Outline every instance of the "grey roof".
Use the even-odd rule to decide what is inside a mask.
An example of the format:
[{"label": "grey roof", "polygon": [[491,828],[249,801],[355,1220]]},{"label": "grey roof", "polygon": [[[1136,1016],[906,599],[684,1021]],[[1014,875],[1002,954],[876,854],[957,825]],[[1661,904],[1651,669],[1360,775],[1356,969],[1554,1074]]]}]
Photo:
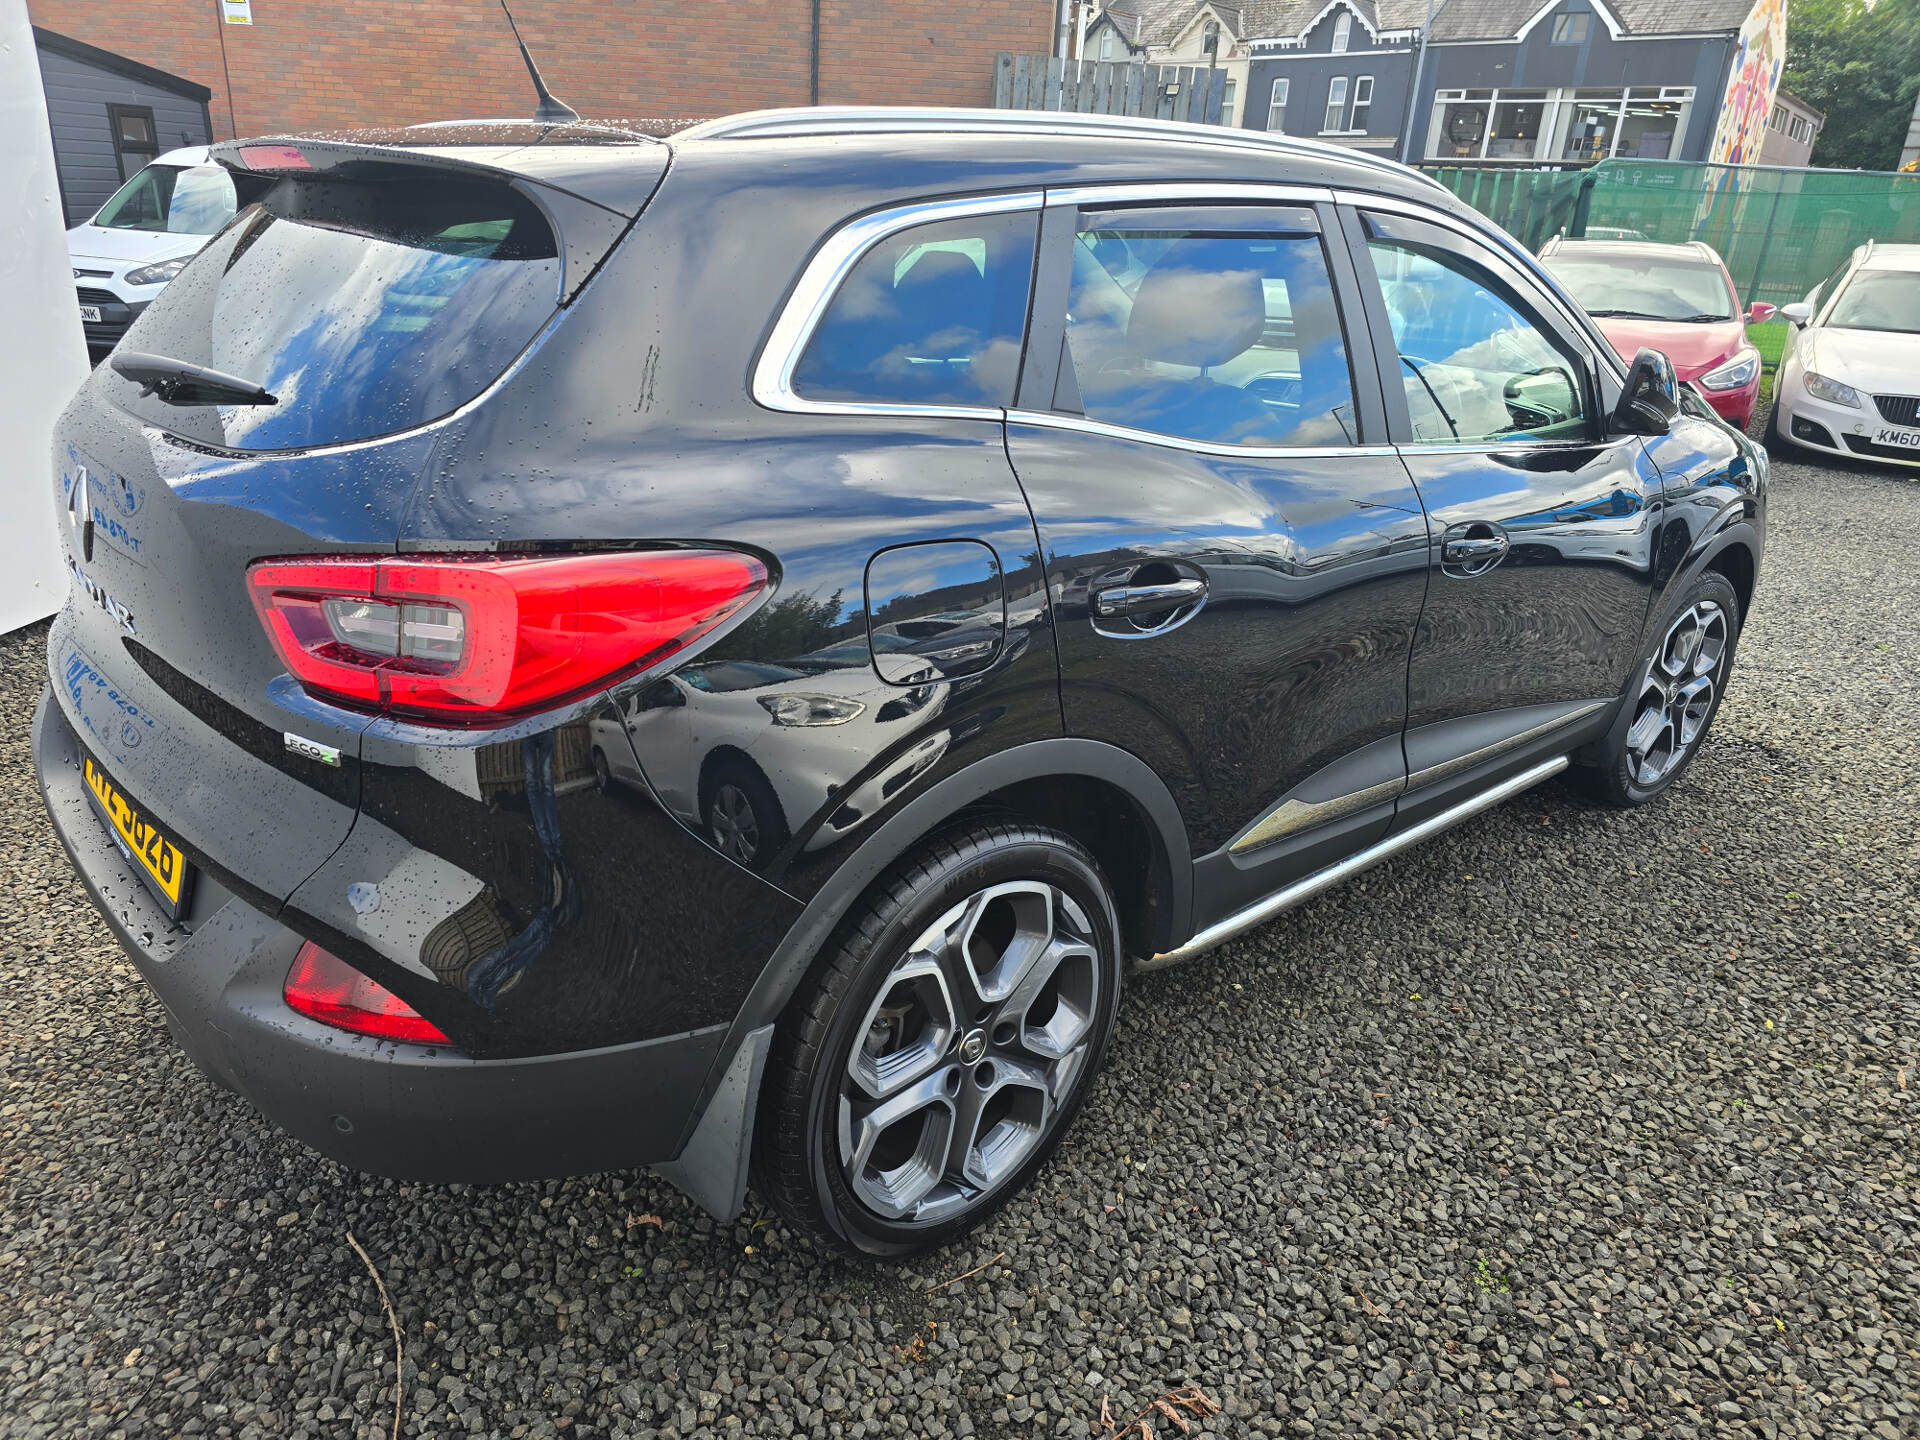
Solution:
[{"label": "grey roof", "polygon": [[1130,46],[1137,48],[1154,43],[1162,43],[1200,7],[1194,0],[1115,0],[1102,11]]},{"label": "grey roof", "polygon": [[[1751,0],[1694,0],[1682,5],[1670,0],[1601,0],[1628,33],[1639,35],[1737,31],[1752,8]],[[1542,9],[1546,0],[1447,0],[1435,17],[1432,40],[1509,39]]]},{"label": "grey roof", "polygon": [[[1327,8],[1328,0],[1255,0],[1244,7],[1245,20],[1239,34],[1246,39],[1280,39],[1297,37]],[[1347,0],[1347,4],[1375,30],[1393,31],[1419,28],[1426,19],[1426,0]],[[1436,10],[1443,0],[1435,0]]]}]

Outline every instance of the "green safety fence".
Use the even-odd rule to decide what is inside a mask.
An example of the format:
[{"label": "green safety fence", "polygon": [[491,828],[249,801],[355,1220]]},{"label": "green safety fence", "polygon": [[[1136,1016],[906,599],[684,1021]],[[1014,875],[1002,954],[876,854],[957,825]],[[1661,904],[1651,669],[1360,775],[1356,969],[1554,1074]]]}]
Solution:
[{"label": "green safety fence", "polygon": [[1800,299],[1836,269],[1852,249],[1866,241],[1920,243],[1920,174],[1752,167],[1641,160],[1608,160],[1586,170],[1444,167],[1427,172],[1534,251],[1552,234],[1680,242],[1704,240],[1723,256],[1743,300],[1783,304]]}]

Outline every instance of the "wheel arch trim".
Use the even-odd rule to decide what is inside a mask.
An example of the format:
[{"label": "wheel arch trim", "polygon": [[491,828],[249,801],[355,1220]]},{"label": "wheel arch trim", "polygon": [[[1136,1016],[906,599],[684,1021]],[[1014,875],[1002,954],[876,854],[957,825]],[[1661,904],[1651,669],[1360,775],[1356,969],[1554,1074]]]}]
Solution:
[{"label": "wheel arch trim", "polygon": [[721,1221],[740,1214],[757,1110],[758,1084],[721,1084],[732,1075],[744,1046],[760,1052],[743,1067],[752,1072],[763,1060],[770,1029],[847,913],[874,881],[920,839],[983,799],[1022,782],[1067,776],[1103,781],[1124,793],[1144,815],[1167,865],[1169,945],[1185,942],[1191,925],[1193,862],[1186,830],[1171,792],[1149,765],[1131,752],[1098,741],[1065,737],[1029,742],[989,756],[931,786],[882,823],[838,868],[810,900],[766,963],[735,1018],[706,1081],[696,1120],[676,1160],[654,1168]]}]

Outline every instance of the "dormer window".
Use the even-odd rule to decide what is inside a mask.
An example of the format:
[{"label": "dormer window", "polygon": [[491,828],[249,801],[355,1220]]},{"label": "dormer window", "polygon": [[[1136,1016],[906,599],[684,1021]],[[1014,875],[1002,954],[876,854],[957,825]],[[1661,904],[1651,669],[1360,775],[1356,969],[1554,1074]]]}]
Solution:
[{"label": "dormer window", "polygon": [[1202,38],[1202,54],[1211,61],[1218,56],[1220,28],[1217,22],[1209,19],[1203,27]]},{"label": "dormer window", "polygon": [[1115,37],[1112,28],[1107,28],[1101,33],[1100,41],[1099,58],[1104,61],[1113,59]]},{"label": "dormer window", "polygon": [[1589,37],[1593,16],[1589,13],[1564,13],[1553,16],[1549,42],[1554,45],[1584,45]]},{"label": "dormer window", "polygon": [[1335,20],[1331,49],[1332,53],[1346,53],[1349,47],[1352,22],[1352,14],[1343,9]]}]

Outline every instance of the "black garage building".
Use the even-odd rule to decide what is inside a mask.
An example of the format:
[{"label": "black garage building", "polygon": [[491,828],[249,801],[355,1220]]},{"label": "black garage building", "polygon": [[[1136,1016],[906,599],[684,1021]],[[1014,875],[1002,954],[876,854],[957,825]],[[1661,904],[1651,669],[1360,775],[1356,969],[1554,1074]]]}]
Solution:
[{"label": "black garage building", "polygon": [[36,26],[33,31],[47,104],[67,224],[72,227],[91,217],[122,183],[159,154],[177,148],[211,143],[210,90],[189,80]]}]

